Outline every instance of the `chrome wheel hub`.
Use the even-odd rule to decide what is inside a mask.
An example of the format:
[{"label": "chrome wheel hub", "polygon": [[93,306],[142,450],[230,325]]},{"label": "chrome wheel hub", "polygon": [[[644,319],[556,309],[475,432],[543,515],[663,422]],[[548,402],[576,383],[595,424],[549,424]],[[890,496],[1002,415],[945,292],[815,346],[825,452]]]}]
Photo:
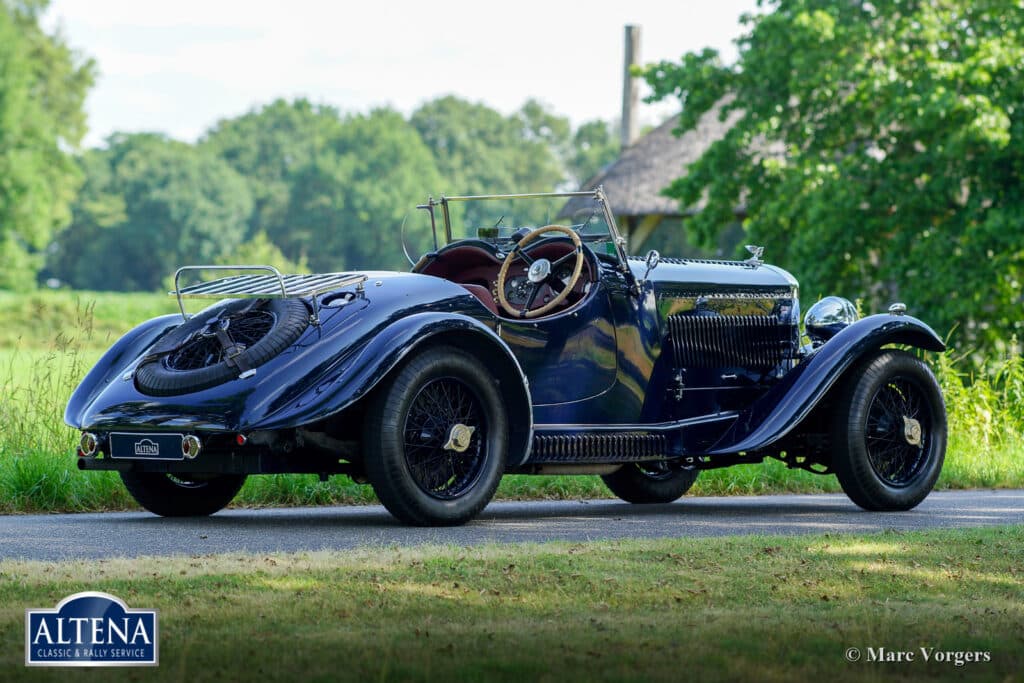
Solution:
[{"label": "chrome wheel hub", "polygon": [[461,423],[456,423],[450,428],[447,440],[443,447],[444,449],[461,453],[465,452],[470,446],[472,437],[475,431],[475,427],[468,426]]},{"label": "chrome wheel hub", "polygon": [[904,426],[903,434],[905,439],[910,446],[920,447],[922,444],[922,431],[920,423],[918,420],[903,416]]}]

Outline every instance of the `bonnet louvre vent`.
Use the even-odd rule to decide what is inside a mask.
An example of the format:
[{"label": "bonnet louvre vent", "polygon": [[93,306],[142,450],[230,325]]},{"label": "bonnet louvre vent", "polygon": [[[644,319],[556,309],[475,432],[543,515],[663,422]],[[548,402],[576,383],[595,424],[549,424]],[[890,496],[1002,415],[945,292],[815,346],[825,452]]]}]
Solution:
[{"label": "bonnet louvre vent", "polygon": [[781,323],[778,315],[721,315],[711,316],[673,315],[668,317],[669,332],[676,368],[717,368],[740,367],[765,371],[772,369],[785,359],[792,332],[791,326]]}]

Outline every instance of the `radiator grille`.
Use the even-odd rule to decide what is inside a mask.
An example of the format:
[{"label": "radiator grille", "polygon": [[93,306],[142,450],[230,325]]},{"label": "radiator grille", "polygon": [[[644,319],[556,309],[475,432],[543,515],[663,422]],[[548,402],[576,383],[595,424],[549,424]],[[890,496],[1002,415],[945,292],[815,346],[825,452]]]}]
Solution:
[{"label": "radiator grille", "polygon": [[781,323],[778,315],[721,315],[709,316],[687,315],[673,315],[668,317],[669,332],[676,368],[714,368],[739,367],[769,371],[787,357],[792,327]]},{"label": "radiator grille", "polygon": [[529,463],[548,462],[590,462],[603,463],[626,462],[649,459],[657,459],[665,457],[667,448],[665,436],[659,434],[631,433],[602,434],[588,433],[568,435],[535,435]]}]

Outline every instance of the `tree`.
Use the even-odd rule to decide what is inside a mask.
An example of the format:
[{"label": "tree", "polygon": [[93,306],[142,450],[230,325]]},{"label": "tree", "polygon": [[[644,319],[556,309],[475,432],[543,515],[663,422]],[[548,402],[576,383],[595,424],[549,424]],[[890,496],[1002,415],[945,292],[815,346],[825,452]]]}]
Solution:
[{"label": "tree", "polygon": [[[321,151],[291,176],[287,222],[269,235],[290,259],[305,257],[314,271],[362,269],[408,268],[401,249],[400,231],[403,221],[441,182],[433,159],[417,133],[398,113],[388,109],[378,109],[369,114],[348,117]],[[414,221],[409,224],[414,251],[421,252],[427,244],[426,226]]]},{"label": "tree", "polygon": [[450,194],[496,194],[520,192],[552,191],[566,179],[559,157],[559,151],[566,147],[570,132],[568,121],[550,113],[536,101],[528,101],[519,112],[507,117],[481,103],[472,103],[453,96],[446,96],[426,103],[412,114],[410,121],[434,156],[445,185],[441,190]]},{"label": "tree", "polygon": [[595,176],[617,157],[620,151],[619,142],[608,123],[601,120],[593,120],[583,124],[574,132],[571,148],[568,152],[567,164],[569,172],[575,179],[575,184],[578,188]]},{"label": "tree", "polygon": [[38,17],[48,4],[47,0],[0,0],[0,257],[5,265],[0,271],[0,288],[24,289],[35,285],[35,274],[41,264],[41,250],[46,247],[55,229],[65,224],[69,217],[69,205],[81,180],[77,166],[69,152],[78,146],[85,131],[84,98],[94,79],[94,63],[73,52],[59,33],[47,34],[39,26]]},{"label": "tree", "polygon": [[224,162],[209,153],[156,134],[116,135],[109,139],[106,149],[88,151],[80,162],[87,180],[74,206],[72,224],[58,236],[51,248],[48,273],[78,288],[134,290],[153,290],[159,288],[166,275],[182,265],[212,262],[237,250],[245,237],[252,203],[245,181]]},{"label": "tree", "polygon": [[288,217],[287,213],[294,175],[323,152],[337,135],[342,123],[339,113],[334,107],[314,105],[304,98],[289,102],[279,98],[271,104],[238,117],[219,121],[200,141],[199,146],[216,154],[247,180],[254,202],[253,212],[249,220],[250,234],[261,231],[280,232],[287,228]]},{"label": "tree", "polygon": [[942,335],[960,324],[959,340],[997,350],[1020,328],[1024,245],[1024,106],[1024,12],[1011,0],[912,2],[901,0],[769,0],[768,13],[745,17],[737,63],[725,66],[713,49],[685,55],[680,63],[659,62],[645,70],[656,100],[676,96],[684,106],[679,128],[687,130],[715,103],[724,100],[722,118],[739,111],[737,123],[665,191],[690,208],[706,197],[706,206],[690,223],[706,243],[731,219],[736,206],[745,205],[749,240],[767,245],[767,256],[801,275],[806,300],[833,291],[862,299],[872,311],[894,300],[906,300],[911,311],[934,325]]},{"label": "tree", "polygon": [[275,267],[283,274],[309,274],[310,270],[305,259],[294,261],[287,259],[282,252],[269,238],[266,233],[261,231],[257,233],[242,243],[232,252],[224,254],[216,259],[216,265],[267,265]]}]

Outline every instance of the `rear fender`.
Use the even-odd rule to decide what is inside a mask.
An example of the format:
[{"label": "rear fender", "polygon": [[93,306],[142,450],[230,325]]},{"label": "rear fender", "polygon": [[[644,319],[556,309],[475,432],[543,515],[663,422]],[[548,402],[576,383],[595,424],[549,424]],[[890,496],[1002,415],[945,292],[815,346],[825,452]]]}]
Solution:
[{"label": "rear fender", "polygon": [[71,396],[65,411],[64,419],[67,424],[76,428],[81,428],[81,415],[97,395],[113,381],[117,381],[147,349],[167,332],[181,324],[183,319],[180,314],[169,314],[151,319],[137,326],[122,336],[100,359],[80,383]]},{"label": "rear fender", "polygon": [[460,314],[428,312],[403,317],[381,331],[351,356],[332,381],[318,384],[279,410],[247,428],[263,430],[289,428],[331,418],[366,396],[405,359],[413,355],[427,345],[442,343],[457,347],[476,357],[492,372],[501,392],[508,419],[509,429],[508,467],[517,466],[528,458],[532,437],[532,405],[527,381],[518,362],[506,344],[488,326],[473,318]]},{"label": "rear fender", "polygon": [[843,329],[788,374],[776,385],[741,414],[736,421],[707,454],[739,453],[766,448],[791,432],[819,403],[850,367],[863,357],[887,344],[902,344],[936,352],[945,351],[946,345],[931,328],[914,317],[880,314],[867,317]]}]

